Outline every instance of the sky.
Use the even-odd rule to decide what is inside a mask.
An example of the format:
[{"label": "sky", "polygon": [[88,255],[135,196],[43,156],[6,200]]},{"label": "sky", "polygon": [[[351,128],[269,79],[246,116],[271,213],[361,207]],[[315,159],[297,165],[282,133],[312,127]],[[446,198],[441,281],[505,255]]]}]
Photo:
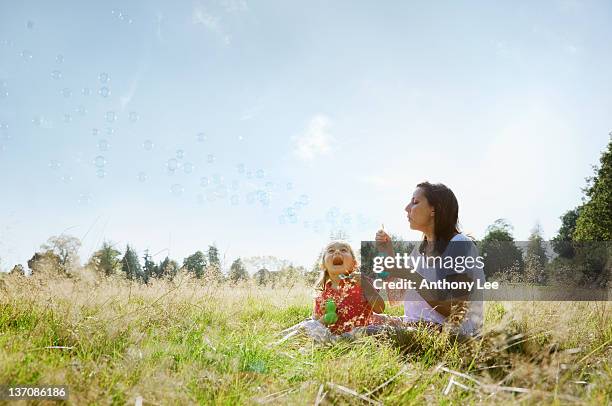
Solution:
[{"label": "sky", "polygon": [[356,248],[361,240],[372,240],[379,227],[411,241],[422,238],[409,228],[404,210],[416,184],[424,180],[446,183],[458,196],[461,228],[479,239],[492,222],[503,217],[513,225],[516,240],[525,240],[537,222],[548,240],[556,234],[562,213],[580,204],[585,181],[606,146],[612,126],[612,5],[609,1],[427,2],[312,1],[308,2],[221,0],[188,2],[137,1],[123,2],[0,2],[0,268],[6,270],[29,259],[49,237],[66,232],[82,240],[81,259],[85,260],[106,240],[123,250],[128,243],[141,255],[148,249],[159,262],[167,255],[178,260],[215,243],[228,265],[237,257],[273,255],[310,268],[332,232],[342,229]]}]

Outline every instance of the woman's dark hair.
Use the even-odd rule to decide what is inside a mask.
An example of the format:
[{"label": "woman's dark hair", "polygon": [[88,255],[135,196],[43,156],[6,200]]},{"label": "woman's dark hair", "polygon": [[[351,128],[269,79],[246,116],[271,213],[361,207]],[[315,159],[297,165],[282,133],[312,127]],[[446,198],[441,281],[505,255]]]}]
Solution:
[{"label": "woman's dark hair", "polygon": [[[452,190],[443,184],[440,183],[434,184],[427,182],[417,184],[417,188],[421,188],[430,205],[434,208],[435,213],[434,218],[434,232],[436,240],[434,243],[434,247],[433,251],[434,255],[442,255],[448,244],[455,234],[459,233],[458,224],[458,202]],[[424,253],[428,244],[427,237],[425,237],[419,248],[419,253]]]}]

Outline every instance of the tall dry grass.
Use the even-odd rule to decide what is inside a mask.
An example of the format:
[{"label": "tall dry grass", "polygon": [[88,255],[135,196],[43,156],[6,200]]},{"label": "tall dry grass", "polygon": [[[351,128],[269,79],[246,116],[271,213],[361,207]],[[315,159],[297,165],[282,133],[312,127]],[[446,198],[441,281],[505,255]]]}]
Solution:
[{"label": "tall dry grass", "polygon": [[[610,365],[612,330],[609,303],[547,303],[539,302],[487,303],[485,327],[481,338],[462,343],[448,335],[423,331],[384,338],[367,337],[330,346],[317,345],[303,336],[278,346],[271,345],[277,338],[276,333],[310,316],[311,290],[303,286],[272,288],[207,284],[186,277],[140,285],[118,278],[102,279],[85,269],[70,278],[5,275],[0,280],[0,382],[8,384],[67,384],[70,389],[70,404],[126,404],[141,396],[146,404],[249,404],[258,403],[289,404],[381,402],[387,404],[456,403],[572,403],[605,404],[611,402],[612,376]],[[389,312],[400,313],[400,308],[391,308]]]}]

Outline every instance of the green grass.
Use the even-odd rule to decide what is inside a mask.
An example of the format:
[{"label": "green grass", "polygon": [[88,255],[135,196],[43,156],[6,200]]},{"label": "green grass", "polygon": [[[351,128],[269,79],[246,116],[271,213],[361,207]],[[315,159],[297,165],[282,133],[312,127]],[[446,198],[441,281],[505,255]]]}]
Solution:
[{"label": "green grass", "polygon": [[[461,343],[449,334],[434,334],[423,330],[384,339],[371,337],[329,345],[318,345],[303,336],[274,347],[278,332],[310,316],[312,305],[311,291],[305,286],[289,290],[241,286],[209,286],[195,281],[157,282],[147,287],[119,280],[71,279],[46,280],[7,276],[0,280],[0,383],[12,385],[68,384],[71,404],[132,404],[137,396],[142,396],[145,404],[314,404],[321,386],[325,396],[321,404],[356,404],[364,401],[339,389],[343,387],[365,395],[395,376],[393,380],[368,395],[369,399],[386,404],[464,404],[487,403],[604,404],[612,402],[612,374],[610,359],[612,352],[612,329],[608,303],[487,303],[484,334],[480,340]],[[455,386],[445,392],[451,378],[465,387]],[[401,315],[401,307],[392,307],[388,312]],[[69,347],[65,349],[47,349],[50,345]]]}]

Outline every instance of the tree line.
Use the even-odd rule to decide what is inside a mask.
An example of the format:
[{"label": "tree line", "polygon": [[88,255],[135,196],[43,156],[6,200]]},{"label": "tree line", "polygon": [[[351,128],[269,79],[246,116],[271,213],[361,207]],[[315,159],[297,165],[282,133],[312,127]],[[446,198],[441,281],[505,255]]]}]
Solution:
[{"label": "tree line", "polygon": [[[484,237],[476,243],[484,260],[486,277],[491,279],[540,284],[558,282],[604,287],[609,286],[612,264],[612,139],[602,154],[599,167],[594,167],[594,176],[587,178],[582,204],[566,212],[560,217],[562,224],[556,236],[549,242],[544,241],[541,228],[537,223],[527,241],[518,242],[514,239],[512,226],[506,219],[498,219],[486,229]],[[157,264],[146,249],[141,261],[133,247],[128,244],[123,254],[110,242],[104,242],[101,248],[94,253],[86,264],[103,276],[122,275],[127,279],[147,284],[153,279],[172,279],[182,272],[190,274],[196,278],[212,281],[229,281],[235,283],[251,279],[257,284],[275,286],[279,284],[294,283],[300,280],[313,285],[320,273],[320,256],[309,270],[272,257],[258,257],[250,262],[260,267],[251,278],[241,258],[233,261],[227,274],[223,273],[218,248],[212,244],[204,251],[199,250],[184,259],[182,265],[167,256]],[[50,238],[27,263],[32,273],[38,273],[47,270],[69,276],[74,268],[79,266],[78,252],[82,243],[75,237],[63,234]],[[361,248],[362,271],[368,272],[371,268],[371,260],[376,254],[374,248],[365,246]],[[401,243],[396,236],[392,236],[397,253],[410,252],[414,246]],[[11,272],[25,274],[24,266],[16,265]],[[333,233],[330,238],[335,239],[347,236]],[[267,269],[266,264],[279,267],[277,271]]]}]

